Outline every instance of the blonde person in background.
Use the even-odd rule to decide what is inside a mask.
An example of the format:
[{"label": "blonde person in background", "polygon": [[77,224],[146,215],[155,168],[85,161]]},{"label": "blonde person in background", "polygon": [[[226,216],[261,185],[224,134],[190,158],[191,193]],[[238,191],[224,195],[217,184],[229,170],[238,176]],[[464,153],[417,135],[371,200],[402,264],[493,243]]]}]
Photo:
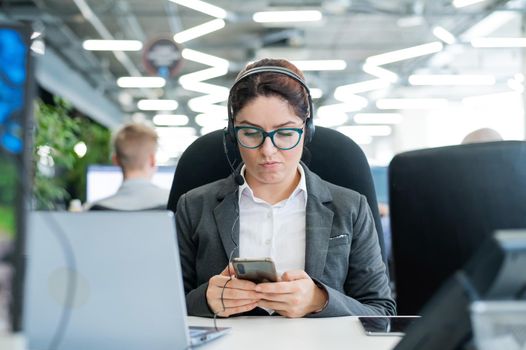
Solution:
[{"label": "blonde person in background", "polygon": [[123,181],[117,192],[113,195],[89,204],[85,207],[88,210],[132,210],[165,209],[168,200],[169,192],[154,185],[151,180],[157,169],[156,162],[156,153],[158,146],[158,136],[154,129],[143,123],[132,123],[123,126],[115,135],[113,141],[114,153],[112,157],[113,163],[117,165],[121,168],[123,176]]}]

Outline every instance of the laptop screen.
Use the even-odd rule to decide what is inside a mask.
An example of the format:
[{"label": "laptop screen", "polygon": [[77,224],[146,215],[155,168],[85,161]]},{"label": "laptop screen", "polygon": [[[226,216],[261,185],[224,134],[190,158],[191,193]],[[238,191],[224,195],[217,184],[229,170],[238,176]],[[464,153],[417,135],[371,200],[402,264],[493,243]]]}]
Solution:
[{"label": "laptop screen", "polygon": [[31,75],[30,67],[29,40],[30,33],[25,27],[12,25],[0,24],[0,334],[20,330],[21,298],[23,272],[21,268],[22,251],[25,225],[25,200],[29,187],[27,183],[27,164],[29,160],[29,145],[26,134],[30,128],[27,124],[31,106],[31,91],[29,86]]}]

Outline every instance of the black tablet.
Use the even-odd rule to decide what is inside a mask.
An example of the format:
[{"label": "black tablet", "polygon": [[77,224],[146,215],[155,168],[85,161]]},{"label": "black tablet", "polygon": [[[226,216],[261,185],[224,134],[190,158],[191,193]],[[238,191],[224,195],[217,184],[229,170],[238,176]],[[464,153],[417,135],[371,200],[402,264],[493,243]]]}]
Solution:
[{"label": "black tablet", "polygon": [[405,331],[410,324],[421,316],[364,316],[362,317],[358,317],[367,335],[386,335],[391,336],[400,335],[404,335]]}]

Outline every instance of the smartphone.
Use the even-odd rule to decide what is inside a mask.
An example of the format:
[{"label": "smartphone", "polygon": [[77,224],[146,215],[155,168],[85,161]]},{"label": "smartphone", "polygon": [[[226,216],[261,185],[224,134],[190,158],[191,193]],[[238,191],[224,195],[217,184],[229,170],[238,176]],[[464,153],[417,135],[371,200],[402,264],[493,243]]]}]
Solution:
[{"label": "smartphone", "polygon": [[271,258],[234,258],[232,262],[236,277],[239,279],[249,280],[255,283],[272,282],[278,281],[278,277],[276,271],[275,264]]},{"label": "smartphone", "polygon": [[364,316],[359,318],[359,320],[363,326],[364,330],[367,335],[372,335],[403,336],[406,330],[412,322],[419,319],[421,316]]}]

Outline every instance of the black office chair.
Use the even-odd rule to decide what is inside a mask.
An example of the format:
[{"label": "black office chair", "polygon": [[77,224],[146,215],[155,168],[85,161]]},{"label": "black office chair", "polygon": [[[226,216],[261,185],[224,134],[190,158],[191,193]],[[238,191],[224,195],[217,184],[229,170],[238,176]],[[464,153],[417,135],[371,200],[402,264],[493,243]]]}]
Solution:
[{"label": "black office chair", "polygon": [[516,141],[503,141],[436,148],[402,153],[394,158],[389,167],[391,224],[394,261],[394,277],[397,293],[398,314],[417,314],[425,303],[448,277],[461,268],[484,239],[497,229],[526,228],[526,142]]},{"label": "black office chair", "polygon": [[145,209],[127,210],[117,209],[97,204],[92,206],[87,210],[92,211],[152,211],[165,210],[167,209],[166,205],[144,208]]},{"label": "black office chair", "polygon": [[[387,267],[386,254],[384,247],[383,233],[380,220],[374,186],[369,166],[366,158],[359,146],[346,136],[334,130],[317,126],[314,137],[308,148],[310,152],[304,152],[304,161],[311,170],[327,181],[340,186],[352,189],[366,196],[373,214],[384,262]],[[232,173],[225,156],[223,144],[223,130],[217,130],[199,138],[185,150],[178,163],[173,182],[168,203],[168,209],[175,212],[178,199],[181,195],[194,188],[228,176]],[[231,142],[227,142],[227,146],[231,155],[231,161],[235,160],[235,164],[240,164],[240,157],[236,147]]]}]

